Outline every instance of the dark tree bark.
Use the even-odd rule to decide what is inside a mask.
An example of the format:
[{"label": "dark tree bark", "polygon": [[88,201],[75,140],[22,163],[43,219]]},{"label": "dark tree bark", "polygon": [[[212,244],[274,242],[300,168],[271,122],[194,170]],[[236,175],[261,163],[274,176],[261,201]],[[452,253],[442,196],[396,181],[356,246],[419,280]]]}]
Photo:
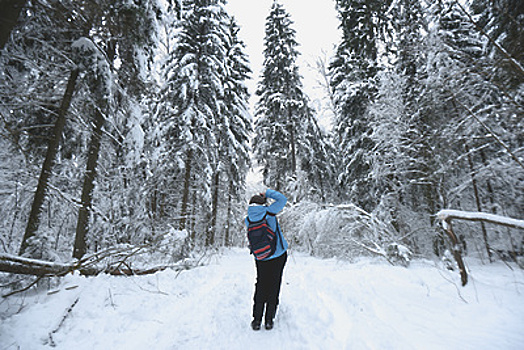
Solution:
[{"label": "dark tree bark", "polygon": [[66,114],[69,108],[74,90],[79,71],[78,69],[74,69],[71,73],[58,114],[55,124],[52,138],[49,142],[46,156],[42,168],[34,198],[25,233],[21,245],[19,253],[21,255],[24,253],[28,245],[29,239],[35,235],[39,225],[40,219],[40,215],[42,211],[47,191],[49,180],[61,139],[66,120]]},{"label": "dark tree bark", "polygon": [[292,176],[296,176],[297,163],[296,158],[296,150],[295,129],[295,123],[293,122],[292,113],[291,109],[289,107],[288,111],[288,115],[289,129],[290,134],[291,156],[291,166]]},{"label": "dark tree bark", "polygon": [[16,25],[18,21],[19,16],[22,10],[26,3],[26,0],[0,0],[0,54],[9,39],[11,33],[13,29]]},{"label": "dark tree bark", "polygon": [[186,153],[185,170],[184,185],[183,192],[181,208],[181,212],[180,229],[183,230],[186,228],[186,224],[188,211],[189,192],[191,181],[191,171],[193,152],[190,148]]},{"label": "dark tree bark", "polygon": [[445,230],[451,240],[453,245],[452,249],[452,253],[457,263],[460,273],[461,277],[462,287],[466,285],[468,281],[468,277],[466,268],[462,258],[459,240],[453,231],[451,221],[451,219],[447,219],[446,222]]},{"label": "dark tree bark", "polygon": [[225,237],[224,239],[226,248],[231,246],[230,230],[232,217],[232,195],[234,187],[234,185],[233,180],[229,180],[229,189],[227,195],[228,199],[227,208],[227,213],[225,227]]},{"label": "dark tree bark", "polygon": [[[473,160],[470,153],[469,147],[466,145],[465,147],[466,149],[471,178],[472,180],[472,184],[476,202],[477,210],[478,212],[482,212],[483,210],[479,193],[478,189],[477,180],[475,176],[476,172],[474,168]],[[485,247],[487,252],[489,261],[493,262],[492,256],[492,252],[489,244],[487,231],[485,225],[483,221],[480,222]]]},{"label": "dark tree bark", "polygon": [[77,225],[76,234],[73,252],[73,257],[79,259],[83,257],[86,252],[86,238],[88,231],[89,217],[92,207],[92,201],[94,185],[94,181],[96,177],[96,169],[100,148],[102,133],[102,129],[104,122],[104,117],[99,108],[95,108],[95,122],[92,136],[89,148],[85,175],[81,199],[81,203]]},{"label": "dark tree bark", "polygon": [[[491,213],[495,214],[495,209],[494,207],[495,203],[494,196],[494,192],[493,188],[491,184],[490,178],[486,178],[486,187],[488,194],[488,198],[491,205],[490,209]],[[480,150],[480,154],[482,162],[485,167],[489,166],[484,150]]]},{"label": "dark tree bark", "polygon": [[212,246],[215,242],[215,238],[217,231],[217,226],[218,204],[218,200],[220,180],[220,163],[215,172],[214,177],[212,203],[212,209],[210,226],[206,238],[206,246]]}]

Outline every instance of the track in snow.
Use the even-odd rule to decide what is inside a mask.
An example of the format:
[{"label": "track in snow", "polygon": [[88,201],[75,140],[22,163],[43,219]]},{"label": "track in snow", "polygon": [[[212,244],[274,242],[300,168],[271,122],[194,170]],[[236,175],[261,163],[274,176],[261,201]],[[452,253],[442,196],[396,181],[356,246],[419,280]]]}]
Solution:
[{"label": "track in snow", "polygon": [[[165,271],[155,275],[130,278],[103,276],[88,279],[71,275],[62,282],[63,290],[55,295],[42,294],[24,298],[25,307],[18,315],[9,314],[18,303],[12,299],[0,309],[6,318],[0,327],[0,349],[49,349],[49,334],[54,331],[71,303],[78,298],[78,302],[52,337],[57,349],[338,349],[519,349],[524,343],[524,275],[520,269],[512,271],[502,265],[476,266],[471,271],[472,283],[463,289],[457,275],[437,269],[428,262],[415,263],[408,269],[390,266],[376,260],[367,260],[357,264],[317,259],[298,254],[291,254],[285,269],[279,309],[273,330],[253,332],[250,328],[252,299],[255,274],[254,262],[246,250],[236,249],[210,259],[209,265],[180,273]],[[75,290],[64,290],[69,285],[79,285]]]}]

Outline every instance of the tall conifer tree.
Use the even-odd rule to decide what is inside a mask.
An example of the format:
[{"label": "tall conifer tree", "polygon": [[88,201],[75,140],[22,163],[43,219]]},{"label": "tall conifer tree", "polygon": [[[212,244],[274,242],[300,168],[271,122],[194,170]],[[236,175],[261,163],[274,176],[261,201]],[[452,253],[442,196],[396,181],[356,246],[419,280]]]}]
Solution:
[{"label": "tall conifer tree", "polygon": [[334,93],[334,101],[336,109],[335,126],[335,144],[340,146],[341,168],[338,175],[342,187],[349,195],[349,199],[370,211],[376,203],[376,199],[370,192],[369,182],[370,164],[369,154],[374,146],[370,136],[370,122],[367,114],[369,105],[374,100],[376,92],[376,85],[375,78],[378,68],[378,44],[380,36],[383,32],[382,19],[379,15],[383,13],[387,7],[388,2],[373,0],[338,0],[337,5],[342,33],[342,39],[330,67],[331,75],[331,83]]},{"label": "tall conifer tree", "polygon": [[[313,161],[309,159],[309,165],[304,158],[312,155],[305,150],[313,138],[308,139],[307,132],[316,134],[314,139],[320,144],[324,142],[311,110],[308,106],[308,99],[304,92],[296,60],[299,54],[297,50],[298,43],[295,38],[295,30],[291,27],[293,23],[289,14],[279,2],[275,1],[266,20],[265,33],[264,65],[261,79],[259,83],[257,93],[260,97],[256,107],[256,114],[254,148],[256,159],[263,168],[264,181],[266,185],[282,190],[287,187],[293,188],[296,193],[295,200],[300,197],[297,193],[307,191],[310,186],[319,187],[318,184],[304,184],[304,177],[311,179],[309,171],[315,171],[319,168],[312,165]],[[297,183],[302,183],[302,189],[297,189]],[[301,169],[302,164],[307,167]]]},{"label": "tall conifer tree", "polygon": [[224,87],[224,117],[223,126],[219,127],[223,135],[219,154],[224,165],[222,170],[225,181],[223,201],[226,205],[226,215],[224,225],[224,244],[229,245],[232,239],[230,230],[234,223],[233,217],[243,217],[235,212],[236,205],[243,197],[246,176],[250,163],[250,153],[249,138],[252,132],[252,118],[249,112],[248,102],[249,94],[245,81],[249,78],[251,71],[246,54],[244,52],[244,44],[238,37],[239,28],[235,19],[231,18],[227,26],[229,30],[229,39],[225,46],[226,50],[227,64]]},{"label": "tall conifer tree", "polygon": [[[224,240],[226,244],[230,241],[228,229],[230,224],[233,206],[240,198],[240,194],[245,187],[245,177],[249,164],[249,135],[252,130],[251,117],[248,111],[247,101],[249,96],[245,81],[249,76],[250,70],[247,58],[243,51],[244,45],[238,37],[239,28],[235,20],[227,15],[222,24],[226,30],[227,35],[224,39],[225,67],[223,78],[223,93],[220,100],[221,112],[217,116],[215,131],[217,143],[212,185],[211,221],[209,225],[206,240],[207,245],[215,244],[217,237],[220,233],[219,226],[225,226],[224,235]],[[219,203],[226,203],[227,217],[223,225],[219,225]]]},{"label": "tall conifer tree", "polygon": [[[166,142],[162,156],[176,168],[181,164],[183,169],[178,175],[182,184],[179,213],[181,218],[179,227],[185,230],[190,209],[191,191],[197,187],[209,191],[210,183],[209,177],[212,173],[216,155],[217,135],[214,131],[217,124],[217,119],[222,111],[223,88],[226,60],[224,42],[228,36],[224,23],[225,12],[222,0],[189,0],[184,2],[184,13],[178,37],[177,45],[172,55],[168,60],[165,73],[166,81],[163,93],[164,98],[170,102],[165,109],[162,134]],[[171,160],[177,160],[176,164]]]},{"label": "tall conifer tree", "polygon": [[297,151],[297,143],[296,139],[299,123],[298,119],[304,107],[305,99],[296,62],[299,53],[296,48],[298,44],[295,38],[295,30],[291,28],[292,22],[289,15],[280,3],[275,1],[266,20],[265,33],[264,66],[261,80],[256,94],[260,96],[256,109],[257,118],[255,129],[256,134],[254,142],[254,148],[257,160],[263,166],[264,178],[266,185],[282,190],[288,178],[296,176],[297,165],[296,161]]}]

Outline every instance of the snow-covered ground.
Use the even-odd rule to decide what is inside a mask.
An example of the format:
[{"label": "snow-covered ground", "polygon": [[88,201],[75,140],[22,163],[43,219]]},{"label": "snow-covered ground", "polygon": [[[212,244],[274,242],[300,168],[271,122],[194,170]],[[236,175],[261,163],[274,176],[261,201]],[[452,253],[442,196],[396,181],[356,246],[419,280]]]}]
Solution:
[{"label": "snow-covered ground", "polygon": [[285,270],[280,306],[274,330],[253,332],[250,328],[252,295],[254,288],[254,263],[246,250],[234,249],[210,258],[206,266],[177,273],[169,270],[152,275],[131,278],[104,276],[89,278],[74,276],[65,277],[54,295],[44,292],[9,297],[1,302],[0,349],[96,349],[403,349],[524,349],[524,271],[517,269],[511,270],[503,264],[480,265],[469,261],[471,279],[467,287],[460,287],[459,274],[438,268],[430,261],[415,261],[409,268],[393,267],[382,261],[368,259],[352,264],[335,260],[321,260],[296,253],[291,254]]}]

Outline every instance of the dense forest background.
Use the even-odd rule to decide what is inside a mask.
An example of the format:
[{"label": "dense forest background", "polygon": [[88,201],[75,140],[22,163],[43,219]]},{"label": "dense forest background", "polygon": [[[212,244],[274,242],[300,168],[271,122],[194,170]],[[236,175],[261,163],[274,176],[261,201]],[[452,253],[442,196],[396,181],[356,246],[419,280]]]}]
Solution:
[{"label": "dense forest background", "polygon": [[[524,218],[524,2],[517,0],[436,0],[334,0],[339,16],[342,39],[327,64],[319,64],[323,91],[335,118],[329,131],[319,126],[317,112],[305,94],[296,60],[299,54],[292,17],[278,0],[267,13],[263,73],[254,77],[238,33],[242,26],[225,9],[223,0],[47,0],[25,1],[2,0],[0,4],[3,15],[0,37],[0,252],[53,261],[66,261],[116,247],[149,246],[177,261],[197,250],[245,244],[243,221],[247,201],[246,176],[252,168],[262,171],[265,186],[284,192],[290,201],[281,222],[294,247],[320,256],[353,256],[397,244],[424,258],[444,254],[447,243],[435,215],[442,208],[484,212],[516,218]],[[465,252],[487,260],[524,252],[523,231],[484,223],[455,224]],[[255,110],[249,108],[246,80],[258,80]]]}]

